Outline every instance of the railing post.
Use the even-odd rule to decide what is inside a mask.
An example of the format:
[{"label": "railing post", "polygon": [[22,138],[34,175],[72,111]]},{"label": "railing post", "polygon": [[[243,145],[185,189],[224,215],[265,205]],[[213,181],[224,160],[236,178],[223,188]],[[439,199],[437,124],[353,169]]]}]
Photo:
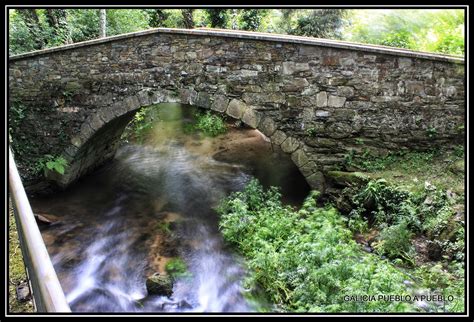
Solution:
[{"label": "railing post", "polygon": [[28,278],[30,279],[34,301],[38,312],[71,312],[43,240],[27,197],[11,152],[9,147],[9,189],[14,208],[16,223],[22,251],[27,269]]}]

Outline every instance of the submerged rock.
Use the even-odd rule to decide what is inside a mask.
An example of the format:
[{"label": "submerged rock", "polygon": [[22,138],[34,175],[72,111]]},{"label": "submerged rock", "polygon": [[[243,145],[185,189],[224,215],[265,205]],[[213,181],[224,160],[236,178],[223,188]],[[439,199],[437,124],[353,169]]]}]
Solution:
[{"label": "submerged rock", "polygon": [[37,213],[38,214],[34,214],[34,216],[38,224],[43,225],[49,225],[60,222],[59,221],[58,218],[55,217],[55,216],[47,214]]},{"label": "submerged rock", "polygon": [[149,277],[146,281],[146,287],[149,295],[163,295],[169,297],[172,295],[173,289],[173,279],[168,275],[161,275],[157,273]]}]

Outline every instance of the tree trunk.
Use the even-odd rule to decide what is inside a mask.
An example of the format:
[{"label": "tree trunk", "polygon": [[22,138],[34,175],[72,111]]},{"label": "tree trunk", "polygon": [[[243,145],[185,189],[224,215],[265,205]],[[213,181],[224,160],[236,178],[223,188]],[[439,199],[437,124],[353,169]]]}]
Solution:
[{"label": "tree trunk", "polygon": [[23,19],[29,31],[32,35],[35,40],[35,49],[43,49],[45,46],[45,44],[43,32],[43,28],[41,27],[37,13],[35,9],[16,9],[19,14]]},{"label": "tree trunk", "polygon": [[67,13],[65,9],[46,9],[46,15],[48,23],[53,30],[54,35],[62,40],[62,42],[67,44],[72,42],[68,26],[67,19]]},{"label": "tree trunk", "polygon": [[164,23],[164,21],[168,18],[168,14],[162,9],[152,9],[152,11],[150,11],[150,18],[149,25],[154,28],[163,27]]},{"label": "tree trunk", "polygon": [[100,16],[99,21],[100,21],[100,25],[99,38],[105,38],[106,36],[106,9],[99,9]]},{"label": "tree trunk", "polygon": [[194,27],[193,13],[193,9],[183,9],[181,10],[184,22],[185,28],[189,29],[193,29]]}]

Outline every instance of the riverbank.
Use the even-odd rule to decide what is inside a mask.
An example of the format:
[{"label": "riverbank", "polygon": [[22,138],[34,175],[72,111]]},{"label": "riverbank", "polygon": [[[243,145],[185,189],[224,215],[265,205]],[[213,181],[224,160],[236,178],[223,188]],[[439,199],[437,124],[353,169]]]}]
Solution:
[{"label": "riverbank", "polygon": [[[226,199],[219,209],[222,216],[220,226],[227,241],[233,244],[243,255],[254,273],[248,280],[248,286],[258,285],[264,288],[275,304],[275,309],[283,311],[350,312],[464,312],[464,261],[465,257],[464,222],[464,158],[462,148],[451,149],[425,152],[412,152],[401,155],[390,155],[383,158],[369,158],[351,159],[341,171],[332,171],[327,174],[330,187],[321,198],[308,198],[299,211],[288,209],[279,202],[279,193],[264,190],[256,183]],[[436,300],[393,301],[389,303],[343,300],[344,296],[356,295],[365,296],[395,293],[415,299],[434,297]],[[364,267],[357,267],[360,261],[372,267],[370,272]],[[392,285],[377,290],[377,285]]]}]

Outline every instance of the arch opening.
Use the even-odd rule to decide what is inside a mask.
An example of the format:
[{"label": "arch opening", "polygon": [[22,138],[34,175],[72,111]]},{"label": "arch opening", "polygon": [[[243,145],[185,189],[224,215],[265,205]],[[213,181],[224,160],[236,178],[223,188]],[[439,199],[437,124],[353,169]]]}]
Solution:
[{"label": "arch opening", "polygon": [[[81,145],[75,154],[75,158],[71,164],[71,168],[75,173],[67,173],[69,182],[59,183],[61,187],[65,187],[111,159],[121,144],[128,140],[135,141],[143,141],[145,132],[149,132],[145,142],[137,142],[156,146],[170,139],[178,140],[195,153],[208,155],[217,161],[244,165],[249,170],[249,174],[259,178],[263,185],[268,187],[274,185],[281,187],[283,194],[305,196],[310,189],[306,179],[290,154],[286,153],[257,127],[253,127],[241,119],[227,113],[208,109],[195,105],[173,102],[153,104],[139,107],[114,118],[103,125]],[[225,121],[229,131],[216,139],[205,138],[194,131],[194,135],[189,135],[189,126],[196,122],[196,115],[197,111],[204,115],[208,112],[212,115],[220,115]],[[150,124],[159,120],[159,124],[151,128]],[[140,133],[133,133],[137,128]]]}]

